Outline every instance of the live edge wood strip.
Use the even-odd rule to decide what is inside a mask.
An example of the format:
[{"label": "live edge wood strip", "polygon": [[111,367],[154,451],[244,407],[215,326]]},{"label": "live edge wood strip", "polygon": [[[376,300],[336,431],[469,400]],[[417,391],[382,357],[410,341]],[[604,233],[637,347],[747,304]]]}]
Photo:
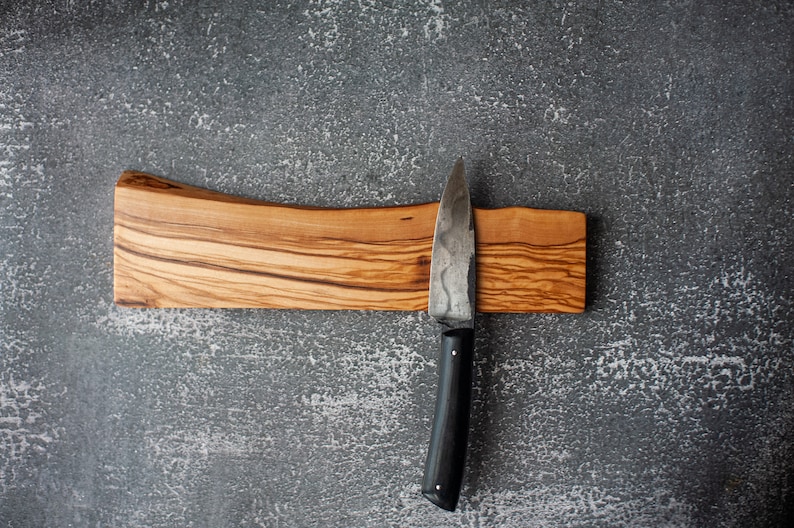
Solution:
[{"label": "live edge wood strip", "polygon": [[[196,307],[381,310],[426,310],[432,239],[438,203],[382,208],[330,209],[279,205],[219,193],[128,170],[120,176],[115,191],[114,250],[114,302],[127,307]],[[586,221],[583,213],[513,207],[500,209],[475,209],[477,284],[477,312],[553,312],[574,313],[583,311],[585,300]]]}]

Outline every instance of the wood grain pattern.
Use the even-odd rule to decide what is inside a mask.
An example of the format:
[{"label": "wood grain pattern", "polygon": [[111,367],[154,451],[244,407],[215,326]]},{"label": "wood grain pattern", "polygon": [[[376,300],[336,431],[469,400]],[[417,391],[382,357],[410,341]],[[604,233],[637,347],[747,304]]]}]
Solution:
[{"label": "wood grain pattern", "polygon": [[[123,172],[115,189],[114,254],[114,292],[117,305],[132,307],[202,307],[385,310],[426,310],[432,238],[438,203],[382,208],[330,209],[281,205],[231,196],[178,183],[139,172]],[[585,214],[513,207],[493,210],[474,209],[477,258],[477,312],[582,312],[585,299]]]}]

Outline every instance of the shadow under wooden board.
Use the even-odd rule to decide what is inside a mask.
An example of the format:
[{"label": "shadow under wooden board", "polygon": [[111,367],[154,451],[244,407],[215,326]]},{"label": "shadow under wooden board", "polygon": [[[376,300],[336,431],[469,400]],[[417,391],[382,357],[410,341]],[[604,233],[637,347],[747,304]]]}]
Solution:
[{"label": "shadow under wooden board", "polygon": [[[389,207],[336,209],[283,205],[232,196],[182,184],[140,172],[125,171],[116,184],[114,216],[114,295],[116,304],[129,307],[264,308],[327,310],[426,310],[432,242],[438,203]],[[586,273],[586,216],[578,212],[511,207],[498,209],[474,209],[477,277],[477,312],[542,312],[577,313],[584,310]]]}]

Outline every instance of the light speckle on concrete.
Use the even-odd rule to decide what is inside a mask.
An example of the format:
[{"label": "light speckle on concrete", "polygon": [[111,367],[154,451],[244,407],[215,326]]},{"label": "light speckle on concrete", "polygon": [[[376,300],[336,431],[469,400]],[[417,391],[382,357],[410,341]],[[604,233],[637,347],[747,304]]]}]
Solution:
[{"label": "light speckle on concrete", "polygon": [[[794,254],[792,57],[794,10],[789,2],[539,3],[404,1],[201,2],[132,0],[112,3],[10,1],[0,7],[0,521],[7,526],[503,526],[508,528],[567,526],[782,526],[794,509]],[[467,159],[475,206],[520,206],[579,210],[588,214],[588,306],[583,315],[478,315],[476,378],[468,468],[458,512],[443,513],[421,497],[419,487],[434,404],[438,326],[424,313],[121,309],[112,304],[112,191],[121,170],[136,169],[211,189],[278,202],[334,207],[410,204],[438,200],[450,167],[461,154]]]}]

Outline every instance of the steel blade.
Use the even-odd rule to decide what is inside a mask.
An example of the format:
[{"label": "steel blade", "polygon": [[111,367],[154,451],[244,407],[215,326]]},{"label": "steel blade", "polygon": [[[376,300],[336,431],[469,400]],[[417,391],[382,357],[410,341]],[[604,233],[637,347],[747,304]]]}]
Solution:
[{"label": "steel blade", "polygon": [[432,317],[445,324],[456,327],[473,326],[475,310],[475,241],[473,219],[469,190],[466,182],[464,161],[461,157],[456,163],[449,177],[440,202],[433,242],[431,261],[428,312]]}]

